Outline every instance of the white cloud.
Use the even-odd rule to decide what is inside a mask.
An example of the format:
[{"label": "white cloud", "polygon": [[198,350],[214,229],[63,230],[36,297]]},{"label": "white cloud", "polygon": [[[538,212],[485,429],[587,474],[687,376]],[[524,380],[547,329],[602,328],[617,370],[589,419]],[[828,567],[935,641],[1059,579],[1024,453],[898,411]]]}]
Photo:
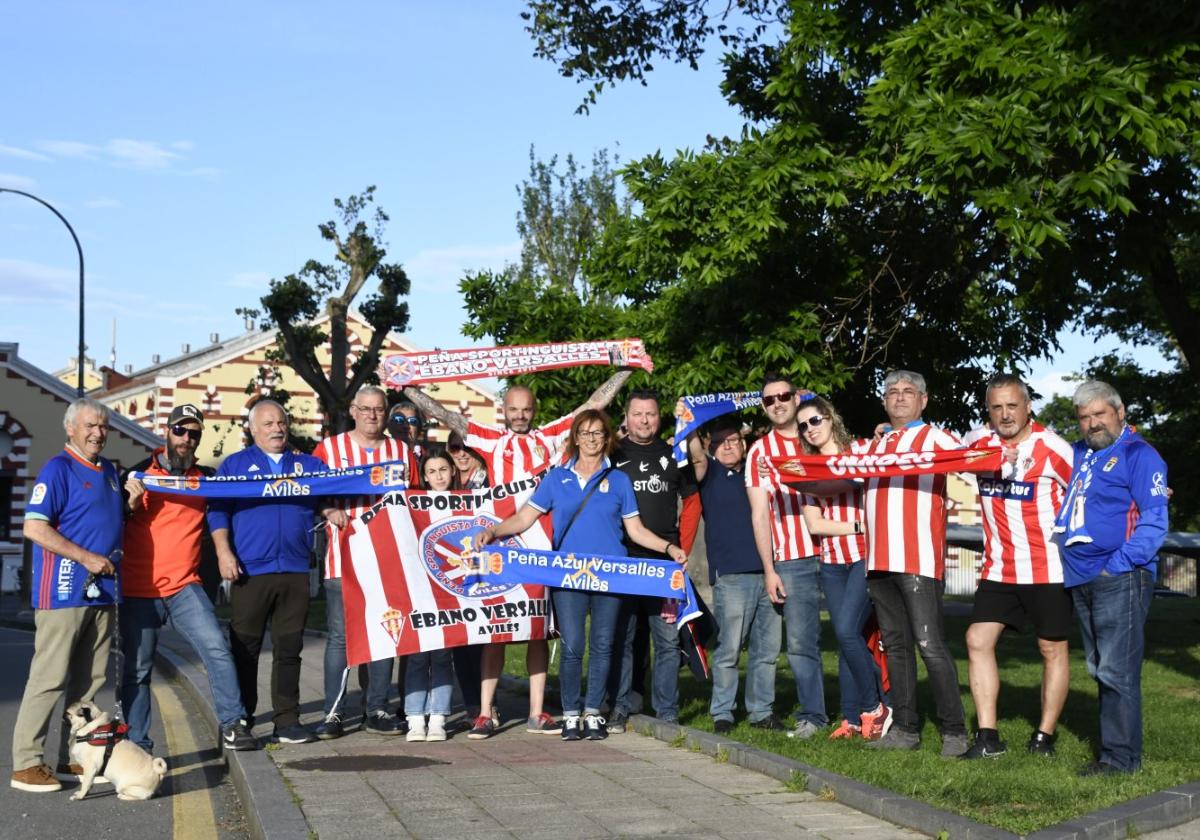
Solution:
[{"label": "white cloud", "polygon": [[50,140],[37,143],[38,148],[52,156],[73,158],[94,159],[98,157],[102,151],[100,147],[80,142],[72,141]]},{"label": "white cloud", "polygon": [[181,140],[170,143],[170,147],[179,151],[191,151],[194,147],[193,141]]},{"label": "white cloud", "polygon": [[29,190],[35,187],[36,183],[33,179],[23,176],[10,173],[6,173],[0,172],[0,187],[5,187],[10,189]]},{"label": "white cloud", "polygon": [[520,256],[521,242],[517,240],[503,245],[461,245],[437,249],[426,249],[403,261],[404,267],[415,289],[434,292],[456,291],[458,282],[466,272],[484,269],[501,269],[506,263],[515,262]]},{"label": "white cloud", "polygon": [[1042,395],[1041,399],[1035,402],[1035,406],[1044,404],[1048,400],[1057,395],[1071,395],[1079,384],[1078,380],[1072,380],[1067,377],[1074,375],[1069,372],[1057,371],[1050,371],[1037,379],[1027,382],[1034,391]]},{"label": "white cloud", "polygon": [[78,268],[68,269],[30,261],[0,258],[0,299],[4,300],[7,306],[27,305],[46,306],[58,305],[78,301]]},{"label": "white cloud", "polygon": [[169,167],[179,155],[164,148],[156,142],[127,139],[113,139],[106,144],[105,151],[114,162],[139,169],[163,169]]},{"label": "white cloud", "polygon": [[271,277],[268,273],[259,271],[249,271],[235,274],[228,280],[223,285],[229,288],[239,288],[258,289],[266,292]]},{"label": "white cloud", "polygon": [[114,209],[123,207],[122,201],[112,198],[102,197],[100,198],[91,199],[83,201],[83,206],[92,209]]},{"label": "white cloud", "polygon": [[4,145],[0,145],[0,155],[34,161],[40,161],[44,162],[50,160],[47,156],[21,148]]}]

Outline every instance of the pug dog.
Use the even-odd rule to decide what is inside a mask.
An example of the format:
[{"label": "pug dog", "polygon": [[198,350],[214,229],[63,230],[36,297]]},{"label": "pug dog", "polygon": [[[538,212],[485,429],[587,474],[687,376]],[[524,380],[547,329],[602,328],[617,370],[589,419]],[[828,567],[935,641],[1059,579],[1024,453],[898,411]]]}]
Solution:
[{"label": "pug dog", "polygon": [[[113,785],[120,800],[143,800],[152,798],[169,768],[163,758],[155,758],[127,738],[115,743],[103,774]],[[85,771],[80,778],[80,789],[69,798],[78,801],[87,796],[104,762],[105,747],[87,742],[86,737],[111,722],[110,716],[91,701],[81,701],[70,705],[63,714],[69,724],[71,735],[70,757]]]}]

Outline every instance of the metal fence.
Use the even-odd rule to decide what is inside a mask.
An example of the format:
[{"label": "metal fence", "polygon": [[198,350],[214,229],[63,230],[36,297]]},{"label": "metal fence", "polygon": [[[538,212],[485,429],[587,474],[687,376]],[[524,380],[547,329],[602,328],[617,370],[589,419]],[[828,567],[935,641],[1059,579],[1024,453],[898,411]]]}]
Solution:
[{"label": "metal fence", "polygon": [[[1173,532],[1168,534],[1159,557],[1158,567],[1157,594],[1197,597],[1197,564],[1200,557],[1200,534],[1189,532]],[[950,525],[948,529],[948,546],[945,567],[946,595],[970,596],[974,594],[983,560],[982,549],[982,529],[978,526]]]}]

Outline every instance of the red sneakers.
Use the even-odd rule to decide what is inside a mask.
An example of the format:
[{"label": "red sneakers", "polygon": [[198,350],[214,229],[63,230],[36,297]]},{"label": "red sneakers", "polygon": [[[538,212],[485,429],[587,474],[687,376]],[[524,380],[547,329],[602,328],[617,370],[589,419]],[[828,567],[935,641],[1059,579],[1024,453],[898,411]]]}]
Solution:
[{"label": "red sneakers", "polygon": [[852,739],[862,736],[862,727],[856,725],[850,724],[847,720],[843,719],[839,727],[832,732],[829,737],[830,740],[845,739]]},{"label": "red sneakers", "polygon": [[884,736],[890,728],[893,721],[891,710],[881,702],[874,711],[861,715],[862,736],[866,740],[873,741],[878,740]]}]

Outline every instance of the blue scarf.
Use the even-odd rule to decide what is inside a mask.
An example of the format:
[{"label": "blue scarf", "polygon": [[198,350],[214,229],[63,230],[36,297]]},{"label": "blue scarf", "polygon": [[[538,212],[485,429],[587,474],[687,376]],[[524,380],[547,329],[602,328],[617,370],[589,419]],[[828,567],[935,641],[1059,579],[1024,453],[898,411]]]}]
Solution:
[{"label": "blue scarf", "polygon": [[130,475],[142,482],[148,490],[172,494],[210,498],[270,498],[274,497],[378,495],[388,491],[405,489],[405,474],[408,466],[400,461],[307,473],[297,472],[291,475],[268,474],[206,477],[150,475],[137,471]]},{"label": "blue scarf", "polygon": [[[686,572],[675,562],[655,559],[622,557],[493,545],[486,545],[475,557],[476,566],[467,581],[480,581],[486,577],[488,584],[503,583],[538,584],[555,588],[607,593],[652,596],[680,600],[677,621],[679,628],[701,614],[692,584]],[[468,582],[466,588],[470,591],[472,584]]]},{"label": "blue scarf", "polygon": [[1087,449],[1081,461],[1076,464],[1053,529],[1055,533],[1065,533],[1063,544],[1090,543],[1094,540],[1087,530],[1085,518],[1086,495],[1094,476],[1097,462],[1102,458],[1107,459],[1131,430],[1127,425],[1114,442],[1101,450]]},{"label": "blue scarf", "polygon": [[707,422],[720,416],[747,408],[761,405],[761,393],[757,392],[729,392],[682,397],[683,408],[676,418],[674,437],[674,446],[676,461],[680,467],[688,462],[686,437]]}]

